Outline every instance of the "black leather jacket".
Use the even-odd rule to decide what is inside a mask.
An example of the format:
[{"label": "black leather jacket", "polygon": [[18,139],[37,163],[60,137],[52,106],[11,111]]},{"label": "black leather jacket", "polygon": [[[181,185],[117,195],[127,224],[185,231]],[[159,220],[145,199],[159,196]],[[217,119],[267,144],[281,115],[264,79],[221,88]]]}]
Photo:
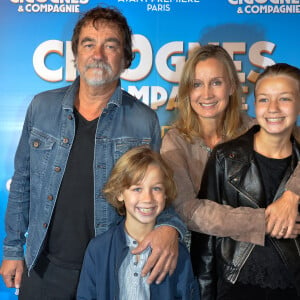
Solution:
[{"label": "black leather jacket", "polygon": [[[260,176],[254,157],[253,147],[254,135],[259,129],[258,124],[250,129],[247,133],[236,139],[218,146],[214,150],[209,160],[206,168],[198,197],[201,199],[210,199],[223,204],[227,204],[234,207],[243,206],[256,208],[264,206],[260,200],[264,198],[262,182]],[[193,232],[192,237],[191,253],[194,270],[199,279],[202,295],[201,300],[211,300],[216,298],[217,284],[218,278],[223,278],[232,283],[235,283],[239,275],[241,269],[254,248],[254,244],[234,241],[230,238],[218,238]],[[300,238],[284,240],[271,239],[275,248],[292,275],[295,286],[300,294]],[[284,187],[287,180],[294,169],[300,157],[299,149],[300,145],[293,140],[293,151],[291,164],[286,172],[274,198],[274,200],[279,198],[284,191]]]}]

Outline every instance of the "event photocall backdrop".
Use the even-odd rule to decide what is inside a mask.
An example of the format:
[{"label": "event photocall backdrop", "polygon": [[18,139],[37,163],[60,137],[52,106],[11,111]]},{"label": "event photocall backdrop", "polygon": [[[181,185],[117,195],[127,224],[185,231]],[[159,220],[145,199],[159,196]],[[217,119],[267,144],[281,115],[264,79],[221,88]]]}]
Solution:
[{"label": "event photocall backdrop", "polygon": [[[175,105],[174,98],[177,92],[180,73],[191,48],[211,43],[222,45],[230,54],[234,61],[242,83],[245,97],[245,107],[250,115],[254,116],[253,101],[253,84],[258,74],[268,65],[278,62],[287,62],[300,68],[299,51],[300,47],[299,26],[300,0],[118,0],[107,0],[106,4],[118,7],[127,18],[133,32],[135,59],[130,69],[122,75],[122,84],[123,88],[151,107],[157,112],[162,128],[162,135],[175,116]],[[106,1],[86,0],[1,0],[1,10],[0,29],[2,44],[0,61],[1,71],[0,92],[0,138],[1,142],[0,153],[0,236],[1,244],[5,236],[4,219],[10,182],[13,172],[14,155],[20,135],[27,107],[35,94],[45,90],[57,88],[71,83],[76,76],[70,44],[73,28],[81,13]],[[6,289],[1,279],[0,288],[0,300],[15,299],[14,290]],[[0,258],[2,261],[2,248],[0,249]]]}]

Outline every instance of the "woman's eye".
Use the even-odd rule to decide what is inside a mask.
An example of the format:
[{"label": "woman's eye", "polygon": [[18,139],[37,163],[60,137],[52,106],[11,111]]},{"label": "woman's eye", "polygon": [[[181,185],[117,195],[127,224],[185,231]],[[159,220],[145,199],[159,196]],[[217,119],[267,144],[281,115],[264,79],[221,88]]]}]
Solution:
[{"label": "woman's eye", "polygon": [[218,86],[222,85],[222,81],[220,80],[216,80],[212,82],[213,87],[214,86]]},{"label": "woman's eye", "polygon": [[163,189],[160,187],[154,187],[154,189],[153,187],[154,191],[161,191]]},{"label": "woman's eye", "polygon": [[194,82],[193,84],[193,88],[197,88],[202,86],[202,83],[200,82]]},{"label": "woman's eye", "polygon": [[261,103],[263,103],[267,102],[267,99],[265,98],[259,98],[257,101]]},{"label": "woman's eye", "polygon": [[280,101],[291,101],[291,99],[286,97],[282,97],[281,99],[280,97]]}]

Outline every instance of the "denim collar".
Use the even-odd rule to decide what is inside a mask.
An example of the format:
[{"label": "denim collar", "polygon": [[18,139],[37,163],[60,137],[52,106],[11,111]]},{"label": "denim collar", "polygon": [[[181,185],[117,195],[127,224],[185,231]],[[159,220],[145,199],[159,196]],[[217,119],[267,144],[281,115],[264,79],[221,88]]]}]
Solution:
[{"label": "denim collar", "polygon": [[[80,77],[78,76],[72,84],[73,85],[71,85],[65,88],[67,89],[62,103],[63,108],[69,110],[73,111],[74,101],[76,97],[77,92],[79,88],[80,82]],[[110,106],[110,105],[121,106],[122,104],[122,91],[120,81],[120,79],[116,88],[107,105]]]}]

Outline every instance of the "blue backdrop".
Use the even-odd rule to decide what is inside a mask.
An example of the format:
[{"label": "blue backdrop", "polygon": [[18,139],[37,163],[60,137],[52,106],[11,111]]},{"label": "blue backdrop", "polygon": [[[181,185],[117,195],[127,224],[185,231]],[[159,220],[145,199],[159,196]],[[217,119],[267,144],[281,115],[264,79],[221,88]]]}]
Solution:
[{"label": "blue backdrop", "polygon": [[[157,111],[162,127],[162,133],[174,117],[174,97],[177,91],[179,76],[189,50],[197,45],[212,43],[220,44],[227,49],[235,62],[245,92],[245,109],[253,116],[253,83],[258,73],[267,65],[277,62],[286,62],[300,67],[299,53],[300,45],[299,33],[300,9],[299,0],[165,0],[108,0],[106,4],[117,6],[126,16],[134,34],[134,46],[136,57],[130,70],[123,74],[122,79],[123,88],[133,94]],[[60,87],[70,83],[75,78],[76,74],[72,61],[70,42],[73,28],[80,14],[101,3],[94,0],[1,0],[0,34],[2,41],[0,63],[1,69],[0,92],[0,138],[1,142],[0,153],[0,241],[4,239],[4,219],[10,179],[13,173],[13,160],[24,118],[26,109],[34,94],[44,90]],[[1,279],[0,286],[0,299],[16,299],[12,292],[5,288]]]}]

